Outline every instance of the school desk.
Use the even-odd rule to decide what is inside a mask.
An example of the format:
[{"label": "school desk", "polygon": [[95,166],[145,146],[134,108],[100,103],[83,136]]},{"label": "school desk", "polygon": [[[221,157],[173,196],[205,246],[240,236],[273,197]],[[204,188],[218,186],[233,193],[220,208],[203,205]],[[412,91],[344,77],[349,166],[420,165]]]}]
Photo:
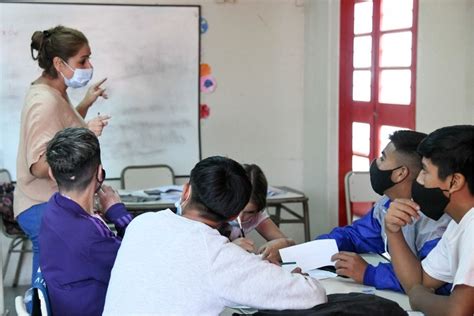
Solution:
[{"label": "school desk", "polygon": [[[272,219],[276,225],[293,223],[302,224],[304,225],[305,242],[310,240],[310,233],[309,216],[308,199],[304,193],[285,186],[279,187],[270,187],[269,193],[267,197],[267,206]],[[128,193],[133,196],[135,192],[138,197],[143,197],[143,201],[139,201],[123,200],[127,210],[136,216],[144,212],[161,210],[169,208],[174,210],[175,206],[174,203],[181,197],[179,192],[165,194],[161,194],[161,198],[157,200],[146,201],[146,198],[153,198],[153,195],[143,194],[145,190],[141,190]],[[128,191],[120,190],[121,197]],[[276,191],[271,190],[272,188]]]}]

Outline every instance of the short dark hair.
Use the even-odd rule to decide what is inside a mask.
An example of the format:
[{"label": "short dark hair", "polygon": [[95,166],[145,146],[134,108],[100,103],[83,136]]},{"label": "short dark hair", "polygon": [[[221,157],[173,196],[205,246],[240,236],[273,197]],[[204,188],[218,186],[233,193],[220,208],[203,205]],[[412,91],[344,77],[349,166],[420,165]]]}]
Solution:
[{"label": "short dark hair", "polygon": [[267,180],[263,172],[259,166],[255,164],[244,164],[243,166],[251,183],[252,187],[250,201],[254,203],[259,211],[261,211],[265,209],[267,201],[267,197],[268,185]]},{"label": "short dark hair", "polygon": [[234,160],[219,156],[213,156],[200,161],[192,170],[190,176],[191,196],[189,205],[200,211],[201,215],[206,218],[218,222],[226,222],[231,218],[238,215],[248,202],[250,198],[251,188],[251,184],[242,166]]},{"label": "short dark hair", "polygon": [[57,182],[59,189],[63,189],[67,191],[76,190],[82,191],[88,186],[96,172],[98,166],[101,162],[99,141],[94,133],[88,129],[84,128],[67,128],[58,132],[48,144],[47,148],[46,157],[48,163]]},{"label": "short dark hair", "polygon": [[[58,57],[67,62],[69,58],[75,56],[84,45],[88,44],[88,40],[83,33],[77,30],[59,25],[44,31],[35,31],[32,36],[31,39],[30,49],[33,60],[38,60],[38,64],[44,71],[43,73],[48,75],[53,78],[57,78],[58,74],[53,65],[53,61],[54,57]],[[35,49],[37,52],[36,56],[33,54]]]},{"label": "short dark hair", "polygon": [[429,134],[421,143],[418,148],[418,152],[424,157],[430,159],[433,164],[438,167],[438,177],[443,180],[448,176],[454,173],[461,173],[466,179],[470,193],[474,196],[474,172],[473,168],[474,150],[474,125],[457,125],[440,128]]},{"label": "short dark hair", "polygon": [[398,130],[389,136],[390,140],[394,146],[397,153],[400,157],[400,163],[406,164],[410,170],[410,174],[411,178],[415,179],[422,167],[421,162],[421,157],[417,150],[418,146],[421,142],[427,135],[427,134],[420,132],[408,130]]}]

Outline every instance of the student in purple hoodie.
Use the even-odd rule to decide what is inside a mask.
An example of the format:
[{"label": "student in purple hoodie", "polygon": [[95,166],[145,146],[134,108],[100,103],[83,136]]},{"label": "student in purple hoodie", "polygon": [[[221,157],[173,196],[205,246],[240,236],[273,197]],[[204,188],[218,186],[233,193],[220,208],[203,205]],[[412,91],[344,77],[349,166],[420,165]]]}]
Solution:
[{"label": "student in purple hoodie", "polygon": [[[105,173],[101,164],[99,141],[94,133],[85,128],[67,128],[57,133],[48,145],[46,156],[50,175],[57,183],[59,191],[54,194],[48,202],[43,217],[39,237],[40,249],[40,266],[48,289],[52,313],[56,315],[101,315],[112,268],[126,228],[132,218],[125,208],[116,192],[110,187],[102,184],[105,178]],[[111,231],[102,217],[115,224],[119,237]],[[100,204],[98,214],[94,207],[94,198],[97,193]]]}]

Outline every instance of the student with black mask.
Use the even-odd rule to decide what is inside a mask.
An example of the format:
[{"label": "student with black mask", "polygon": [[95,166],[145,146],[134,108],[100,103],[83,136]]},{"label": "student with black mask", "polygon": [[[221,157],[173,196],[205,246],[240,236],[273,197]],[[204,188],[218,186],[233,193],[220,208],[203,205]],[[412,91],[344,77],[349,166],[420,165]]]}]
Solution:
[{"label": "student with black mask", "polygon": [[[350,225],[333,229],[329,234],[320,235],[317,239],[336,239],[340,252],[333,256],[338,274],[350,277],[359,283],[375,287],[379,289],[388,289],[403,292],[403,289],[390,263],[380,263],[376,266],[370,265],[358,253],[375,253],[382,254],[388,251],[384,220],[388,208],[392,200],[399,198],[411,199],[412,185],[421,168],[421,158],[417,151],[417,146],[427,135],[423,133],[406,130],[395,131],[389,138],[391,142],[383,149],[381,157],[373,161],[370,168],[371,183],[373,190],[382,196],[367,214]],[[419,258],[424,258],[434,247],[444,232],[451,218],[447,215],[435,221],[425,216],[403,228],[403,235],[412,253]],[[440,293],[449,293],[449,289],[440,289]]]},{"label": "student with black mask", "polygon": [[[440,128],[432,133],[419,145],[418,150],[422,156],[423,169],[419,174],[413,187],[412,199],[397,199],[390,205],[385,222],[386,230],[394,268],[399,279],[410,299],[410,303],[413,309],[422,311],[425,315],[474,315],[474,244],[474,125],[462,125]],[[444,213],[450,215],[452,219],[438,244],[422,262],[412,254],[401,233],[404,228],[425,214],[433,218],[438,218]],[[436,296],[434,290],[447,283],[453,284],[449,297]]]}]

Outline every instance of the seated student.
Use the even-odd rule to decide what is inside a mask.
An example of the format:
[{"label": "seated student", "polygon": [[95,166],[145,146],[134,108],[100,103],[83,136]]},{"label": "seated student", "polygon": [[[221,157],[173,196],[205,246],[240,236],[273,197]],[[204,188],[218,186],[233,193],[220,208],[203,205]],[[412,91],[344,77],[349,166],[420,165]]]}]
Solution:
[{"label": "seated student", "polygon": [[[403,290],[390,263],[381,263],[376,266],[368,264],[358,253],[377,253],[382,254],[387,251],[385,228],[383,224],[387,209],[392,201],[397,198],[411,198],[411,192],[412,184],[421,168],[421,158],[416,150],[418,145],[427,134],[406,130],[395,131],[389,138],[390,142],[382,152],[382,156],[372,162],[370,169],[371,184],[374,191],[383,196],[365,216],[350,225],[333,229],[329,234],[321,235],[316,239],[335,239],[341,252],[333,256],[338,274],[350,277],[359,283],[375,287],[379,289],[388,289],[402,292]],[[424,216],[415,222],[403,228],[403,235],[413,253],[420,258],[424,258],[435,245],[445,230],[451,218],[447,215],[436,221]]]},{"label": "seated student", "polygon": [[[423,168],[414,184],[412,193],[413,201],[409,199],[397,199],[390,205],[385,220],[386,231],[394,268],[399,279],[410,299],[410,303],[413,309],[422,311],[425,315],[474,315],[474,143],[474,125],[464,125],[441,128],[431,133],[417,148],[422,156]],[[446,213],[453,218],[438,244],[420,264],[420,259],[413,255],[402,234],[402,229],[421,216],[420,211],[436,220]],[[453,284],[450,296],[438,296],[432,291],[447,283]]]},{"label": "seated student", "polygon": [[110,186],[101,185],[106,175],[101,164],[99,141],[92,131],[84,128],[68,128],[57,133],[47,146],[46,156],[50,175],[57,183],[59,191],[53,195],[47,203],[40,230],[39,241],[42,251],[40,255],[40,266],[47,285],[53,315],[101,315],[104,305],[106,292],[111,270],[122,239],[114,234],[100,216],[94,213],[94,196],[97,191],[101,206],[100,211],[108,220],[114,223],[119,235],[123,236],[126,227],[131,220],[131,215],[127,212],[118,195]]},{"label": "seated student", "polygon": [[243,167],[232,159],[217,156],[204,159],[195,166],[190,175],[190,182],[184,185],[182,196],[182,217],[168,210],[139,215],[129,226],[113,268],[106,299],[104,315],[129,315],[133,314],[162,315],[217,315],[227,306],[243,305],[256,308],[277,309],[304,309],[326,302],[325,290],[318,281],[302,275],[285,271],[280,267],[244,250],[219,233],[217,229],[220,225],[236,218],[250,199],[251,185]]},{"label": "seated student", "polygon": [[[254,229],[264,238],[269,242],[261,246],[255,253],[262,254],[262,258],[274,263],[278,263],[281,261],[279,249],[294,245],[296,243],[291,239],[286,237],[280,229],[271,219],[266,209],[268,185],[266,177],[260,167],[254,164],[244,164],[243,166],[252,185],[252,188],[250,200],[245,207],[240,213],[239,218],[240,218],[244,234],[248,234]],[[240,235],[242,235],[238,222],[235,220],[230,222],[228,227],[231,231],[222,233],[228,235],[230,240],[237,244],[248,251],[255,252],[253,241]]]}]

